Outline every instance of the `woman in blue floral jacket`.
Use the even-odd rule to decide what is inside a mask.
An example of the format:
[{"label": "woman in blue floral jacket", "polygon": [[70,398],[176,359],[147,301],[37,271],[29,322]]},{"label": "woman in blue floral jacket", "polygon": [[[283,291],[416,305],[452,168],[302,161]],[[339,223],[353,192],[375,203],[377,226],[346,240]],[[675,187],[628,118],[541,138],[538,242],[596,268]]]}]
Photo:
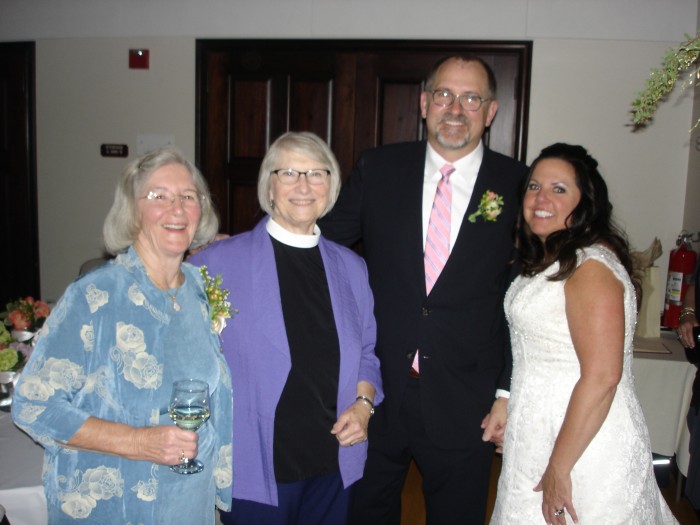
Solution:
[{"label": "woman in blue floral jacket", "polygon": [[[75,522],[149,524],[165,523],[214,524],[215,504],[227,511],[231,501],[231,454],[232,404],[230,374],[219,348],[219,336],[210,320],[210,307],[200,271],[182,260],[187,249],[210,242],[218,227],[205,182],[198,170],[176,150],[163,148],[130,162],[122,176],[104,228],[106,250],[117,255],[114,260],[71,283],[38,335],[36,347],[16,387],[12,412],[14,421],[45,448],[44,483],[51,525]],[[196,432],[179,429],[168,419],[168,405],[173,381],[188,377],[208,381],[211,394],[211,418]],[[196,456],[205,464],[204,472],[191,475],[173,473],[168,466]]]}]

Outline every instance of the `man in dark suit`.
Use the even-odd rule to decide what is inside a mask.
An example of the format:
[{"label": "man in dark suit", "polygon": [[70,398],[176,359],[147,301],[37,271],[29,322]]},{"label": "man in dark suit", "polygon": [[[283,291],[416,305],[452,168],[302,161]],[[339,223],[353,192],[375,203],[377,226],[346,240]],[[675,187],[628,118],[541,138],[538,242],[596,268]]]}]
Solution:
[{"label": "man in dark suit", "polygon": [[[485,148],[481,138],[497,112],[495,77],[487,64],[477,58],[452,56],[438,63],[426,81],[426,91],[421,94],[421,109],[428,131],[428,141],[381,146],[362,155],[331,214],[319,223],[326,237],[350,245],[361,239],[373,290],[378,331],[376,353],[380,358],[386,398],[371,422],[369,453],[364,476],[354,487],[350,525],[399,525],[402,488],[412,457],[422,473],[428,524],[484,524],[493,444],[502,441],[512,360],[502,304],[514,255],[512,229],[519,206],[519,186],[527,168],[523,164]],[[449,242],[441,262],[435,263],[437,240]],[[444,229],[433,231],[440,220]]]}]

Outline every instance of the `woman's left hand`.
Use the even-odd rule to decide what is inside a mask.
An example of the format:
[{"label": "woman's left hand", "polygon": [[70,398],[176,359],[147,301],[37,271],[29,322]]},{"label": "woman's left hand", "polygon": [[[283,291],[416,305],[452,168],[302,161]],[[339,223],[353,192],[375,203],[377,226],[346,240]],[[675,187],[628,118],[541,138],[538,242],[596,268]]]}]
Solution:
[{"label": "woman's left hand", "polygon": [[338,440],[340,445],[345,447],[354,445],[367,440],[368,433],[367,432],[370,415],[370,408],[367,403],[361,401],[357,401],[342,413],[332,428],[331,433],[335,435]]},{"label": "woman's left hand", "polygon": [[566,514],[570,515],[574,523],[578,523],[578,518],[572,503],[572,487],[570,474],[557,473],[549,464],[542,478],[538,484],[533,490],[537,492],[543,491],[542,513],[546,524],[563,525],[567,523]]}]

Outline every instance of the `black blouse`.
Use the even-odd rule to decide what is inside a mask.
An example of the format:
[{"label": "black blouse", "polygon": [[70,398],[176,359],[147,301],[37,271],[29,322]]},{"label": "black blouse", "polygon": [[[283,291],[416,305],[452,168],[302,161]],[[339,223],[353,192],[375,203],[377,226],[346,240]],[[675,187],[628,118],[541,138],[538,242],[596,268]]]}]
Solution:
[{"label": "black blouse", "polygon": [[291,246],[272,238],[279,282],[283,315],[291,356],[291,369],[276,409],[274,432],[274,468],[277,483],[293,482],[338,471],[338,442],[330,431],[337,418],[337,398],[340,357],[339,343],[324,266],[318,246],[303,248]]}]

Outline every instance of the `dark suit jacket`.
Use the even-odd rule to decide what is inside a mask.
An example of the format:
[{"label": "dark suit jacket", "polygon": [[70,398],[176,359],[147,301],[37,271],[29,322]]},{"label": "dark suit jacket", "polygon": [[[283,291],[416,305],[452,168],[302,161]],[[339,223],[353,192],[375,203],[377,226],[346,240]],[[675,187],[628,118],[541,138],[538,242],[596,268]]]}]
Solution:
[{"label": "dark suit jacket", "polygon": [[[422,415],[429,437],[436,445],[447,448],[460,448],[481,442],[480,422],[492,405],[496,388],[509,389],[512,359],[503,310],[503,298],[510,280],[514,251],[512,230],[519,208],[519,187],[527,168],[517,161],[486,149],[469,206],[450,257],[430,295],[426,297],[423,256],[422,223],[422,194],[426,148],[425,141],[384,146],[364,153],[351,175],[330,215],[319,222],[323,235],[342,244],[351,245],[361,239],[374,297],[378,332],[376,352],[381,361],[385,401],[378,413],[377,431],[389,427],[399,411],[415,350],[420,349],[420,390]],[[466,218],[478,208],[481,197],[488,189],[504,197],[503,211],[496,222],[486,222],[480,217],[472,224]]]}]

